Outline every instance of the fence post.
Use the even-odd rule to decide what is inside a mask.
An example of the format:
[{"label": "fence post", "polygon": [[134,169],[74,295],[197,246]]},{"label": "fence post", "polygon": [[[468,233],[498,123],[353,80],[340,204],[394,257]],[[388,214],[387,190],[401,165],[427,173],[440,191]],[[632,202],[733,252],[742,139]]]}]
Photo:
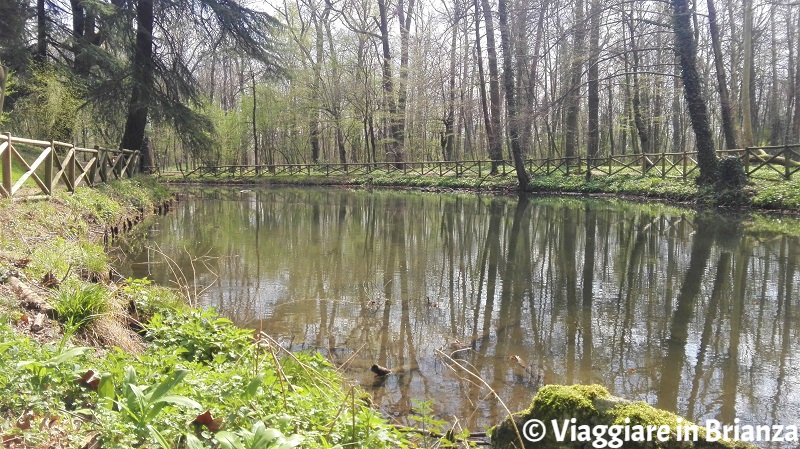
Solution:
[{"label": "fence post", "polygon": [[53,178],[53,160],[55,149],[55,145],[53,139],[50,142],[50,152],[46,158],[44,162],[45,178],[44,182],[46,187],[48,191],[48,195],[52,196],[53,194],[54,181]]},{"label": "fence post", "polygon": [[68,164],[67,169],[68,181],[69,179],[68,187],[71,186],[70,192],[74,192],[76,190],[75,179],[76,179],[75,174],[75,150],[73,146],[68,153],[71,157],[69,157],[67,162]]},{"label": "fence post", "polygon": [[749,171],[750,165],[750,155],[749,148],[745,147],[744,152],[744,164],[745,172],[747,176],[750,176],[750,169]]},{"label": "fence post", "polygon": [[791,176],[790,165],[790,160],[788,152],[788,145],[785,145],[783,150],[785,163],[785,175],[784,173],[785,180],[790,180]]},{"label": "fence post", "polygon": [[591,174],[592,166],[592,161],[593,159],[588,155],[587,154],[586,163],[586,172],[585,177],[586,181],[590,181],[591,180],[592,172]]},{"label": "fence post", "polygon": [[666,178],[666,152],[665,147],[662,147],[661,159],[662,165],[662,178]]},{"label": "fence post", "polygon": [[95,161],[86,177],[90,185],[94,185],[98,181],[96,180],[97,174],[97,169],[99,161],[100,149],[99,145],[94,145],[94,149],[96,152],[94,156]]},{"label": "fence post", "polygon": [[687,160],[688,156],[687,151],[685,145],[683,149],[682,168],[682,179],[686,181],[687,173]]},{"label": "fence post", "polygon": [[2,167],[2,185],[8,196],[12,196],[12,191],[11,152],[12,145],[11,144],[11,133],[5,133],[6,139],[6,150],[2,154],[2,159],[1,163]]}]

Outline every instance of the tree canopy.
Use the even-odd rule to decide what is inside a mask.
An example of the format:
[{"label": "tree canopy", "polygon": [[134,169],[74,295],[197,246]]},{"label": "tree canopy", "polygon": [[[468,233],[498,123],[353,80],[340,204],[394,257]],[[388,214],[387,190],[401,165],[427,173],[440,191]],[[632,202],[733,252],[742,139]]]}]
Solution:
[{"label": "tree canopy", "polygon": [[[137,149],[147,134],[155,151],[152,165],[173,170],[210,164],[384,162],[491,159],[494,166],[512,159],[520,172],[525,158],[591,158],[596,161],[611,155],[669,153],[698,159],[708,168],[715,160],[714,151],[739,145],[779,145],[800,140],[800,5],[726,0],[694,2],[559,0],[274,0],[254,6],[235,0],[36,0],[9,0],[0,5],[0,56],[16,86],[5,102],[6,126],[16,133],[43,138],[54,135],[79,142],[98,141]],[[712,166],[700,178],[714,178]]]}]

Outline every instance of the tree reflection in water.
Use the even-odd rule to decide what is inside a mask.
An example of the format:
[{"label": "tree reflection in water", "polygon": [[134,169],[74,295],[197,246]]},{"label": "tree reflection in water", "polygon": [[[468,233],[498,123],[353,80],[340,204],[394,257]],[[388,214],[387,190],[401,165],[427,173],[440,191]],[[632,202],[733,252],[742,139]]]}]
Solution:
[{"label": "tree reflection in water", "polygon": [[[191,275],[190,254],[214,256],[216,263],[209,271],[195,266],[197,283],[205,285],[220,277],[203,296],[203,301],[238,322],[270,333],[295,349],[320,349],[338,363],[349,361],[344,370],[373,393],[377,404],[388,413],[403,417],[417,399],[435,398],[436,413],[476,429],[500,420],[504,412],[483,387],[450,370],[435,350],[453,351],[473,367],[513,410],[526,407],[541,379],[547,383],[601,383],[618,396],[643,400],[700,421],[710,418],[756,424],[791,424],[800,414],[800,387],[796,354],[800,354],[796,308],[798,240],[790,236],[752,233],[739,219],[675,208],[602,199],[521,198],[326,189],[281,188],[244,195],[218,190],[178,203],[175,212],[158,220],[144,245],[158,245]],[[128,259],[132,275],[146,273],[144,262],[158,263],[156,252],[133,248]],[[369,368],[374,362],[403,371],[374,386]],[[169,284],[169,270],[150,269],[156,281]]]}]

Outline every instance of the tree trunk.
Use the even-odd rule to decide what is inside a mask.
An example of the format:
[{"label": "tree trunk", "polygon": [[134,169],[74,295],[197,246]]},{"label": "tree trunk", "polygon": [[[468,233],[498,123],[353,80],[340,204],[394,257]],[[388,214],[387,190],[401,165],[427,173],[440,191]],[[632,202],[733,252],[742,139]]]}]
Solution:
[{"label": "tree trunk", "polygon": [[8,69],[4,66],[0,65],[0,124],[2,121],[3,111],[5,92],[7,81]]},{"label": "tree trunk", "polygon": [[744,0],[744,19],[743,28],[744,48],[742,86],[741,98],[743,137],[743,145],[747,147],[751,146],[755,143],[754,138],[753,126],[752,105],[753,94],[752,90],[753,82],[752,74],[753,70],[753,13],[752,0]]},{"label": "tree trunk", "polygon": [[489,155],[492,162],[491,174],[498,174],[498,168],[503,159],[502,150],[502,146],[501,101],[499,89],[499,73],[497,59],[496,46],[494,36],[494,27],[491,8],[488,0],[481,0],[481,5],[486,26],[487,59],[489,74],[489,93],[491,129],[487,129],[487,133],[489,140]]},{"label": "tree trunk", "polygon": [[[599,151],[599,72],[598,68],[599,60],[599,53],[600,17],[601,11],[600,0],[592,0],[590,10],[590,23],[588,81],[587,103],[588,111],[588,123],[587,156],[591,158],[597,158]],[[591,175],[587,170],[587,177]]]},{"label": "tree trunk", "polygon": [[[478,0],[474,0],[475,17],[476,49],[479,82],[478,82],[481,101],[482,113],[484,120],[484,125],[488,140],[491,144],[493,137],[489,137],[492,133],[493,126],[490,118],[486,88],[485,74],[483,64],[480,28],[480,9],[478,6]],[[491,157],[491,146],[490,147],[490,159]]]},{"label": "tree trunk", "polygon": [[797,45],[797,50],[795,53],[795,59],[793,85],[793,93],[794,113],[792,119],[792,136],[790,141],[796,141],[800,136],[800,15],[799,13],[797,28],[794,28],[796,42],[790,42],[789,46]]},{"label": "tree trunk", "polygon": [[779,90],[780,84],[778,72],[778,57],[776,23],[775,11],[776,7],[773,3],[770,7],[771,50],[771,59],[770,64],[771,68],[772,82],[770,88],[769,99],[767,108],[769,115],[769,127],[770,145],[779,145],[783,140],[783,122],[779,108]]},{"label": "tree trunk", "polygon": [[642,102],[642,90],[639,80],[639,71],[640,59],[633,21],[633,3],[631,3],[631,10],[627,20],[633,64],[631,68],[633,85],[632,108],[634,122],[639,140],[641,154],[647,154],[651,152],[650,143],[650,136],[645,122]]},{"label": "tree trunk", "polygon": [[404,10],[404,0],[399,0],[397,9],[400,29],[401,47],[398,94],[397,111],[394,133],[394,138],[398,141],[398,145],[401,150],[405,148],[406,140],[406,126],[405,119],[407,112],[407,101],[409,53],[409,42],[410,28],[414,11],[415,0],[408,0],[408,9]]},{"label": "tree trunk", "polygon": [[538,75],[539,63],[541,59],[540,51],[542,44],[544,33],[544,22],[546,17],[549,4],[549,0],[543,0],[541,6],[537,23],[537,27],[532,56],[528,86],[528,90],[526,98],[526,122],[522,125],[523,131],[523,136],[522,138],[523,146],[527,151],[531,151],[530,147],[532,142],[533,124],[535,113],[538,82]]},{"label": "tree trunk", "polygon": [[[794,105],[794,111],[792,117],[791,133],[789,141],[797,141],[800,137],[800,13],[797,17],[798,23],[791,28],[789,44],[790,54],[789,61],[789,73],[792,85],[792,102]],[[787,20],[791,23],[793,18],[789,17]],[[792,51],[793,48],[797,50]]]},{"label": "tree trunk", "polygon": [[391,161],[396,163],[397,168],[402,168],[401,162],[403,158],[402,149],[402,130],[400,126],[401,121],[398,117],[398,111],[395,96],[392,72],[392,65],[389,38],[387,11],[385,0],[378,0],[379,13],[380,19],[379,23],[383,61],[382,68],[382,81],[384,94],[389,114],[390,130],[391,135],[386,144],[386,153],[387,161]]},{"label": "tree trunk", "polygon": [[343,164],[347,163],[347,158],[345,140],[343,130],[341,107],[341,98],[342,94],[341,79],[341,71],[331,29],[331,20],[329,20],[330,11],[332,4],[327,0],[326,2],[322,18],[325,25],[325,31],[328,42],[330,59],[332,86],[332,91],[330,96],[331,106],[330,110],[333,116],[336,127],[336,139],[339,161]]},{"label": "tree trunk", "polygon": [[508,21],[507,0],[499,0],[498,3],[499,22],[503,55],[504,84],[508,122],[512,153],[518,181],[519,189],[523,191],[529,187],[530,179],[525,168],[521,147],[519,125],[520,121],[518,115],[513,69],[513,64],[509,28]]},{"label": "tree trunk", "polygon": [[257,93],[256,88],[255,75],[254,71],[251,71],[251,85],[253,92],[252,124],[252,131],[254,150],[253,149],[254,162],[254,166],[256,166],[256,173],[258,174],[259,170],[258,166],[260,162],[259,157],[259,143],[257,129],[256,112],[257,114]]},{"label": "tree trunk", "polygon": [[152,157],[149,147],[143,148],[143,142],[147,123],[153,85],[154,70],[153,53],[153,0],[138,0],[136,9],[137,15],[137,21],[136,43],[132,73],[133,87],[124,132],[120,146],[125,149],[136,150],[142,150],[141,163],[141,172],[150,173]]},{"label": "tree trunk", "polygon": [[727,83],[722,53],[715,7],[713,0],[707,0],[709,27],[711,36],[717,79],[717,87],[720,99],[722,122],[726,145],[726,149],[733,149],[737,148],[734,123]]},{"label": "tree trunk", "polygon": [[730,85],[732,89],[736,89],[737,94],[730,95],[729,98],[737,146],[742,146],[743,139],[741,125],[741,111],[739,107],[739,90],[740,83],[739,68],[741,57],[741,42],[737,39],[738,33],[737,25],[739,21],[734,14],[734,2],[727,2],[728,22],[730,45]]},{"label": "tree trunk", "polygon": [[574,9],[575,11],[575,22],[573,28],[573,51],[571,55],[570,76],[570,81],[566,98],[567,106],[565,121],[565,157],[570,158],[577,156],[578,138],[578,118],[580,110],[580,94],[583,65],[585,40],[584,15],[584,5],[583,0],[576,0]]},{"label": "tree trunk", "polygon": [[[312,92],[316,101],[322,101],[321,88],[321,73],[322,61],[324,57],[324,37],[321,23],[316,14],[316,10],[312,10],[312,15],[311,19],[314,23],[315,37],[315,61],[310,61],[313,68]],[[309,121],[309,136],[311,149],[312,163],[319,164],[320,154],[320,109],[318,104],[315,104],[311,107]]]},{"label": "tree trunk", "polygon": [[673,94],[671,112],[672,134],[672,153],[681,153],[683,148],[682,135],[682,127],[681,118],[682,116],[679,91],[680,91],[680,70],[679,58],[675,58],[678,59],[677,64],[675,64],[675,75],[673,78]]},{"label": "tree trunk", "polygon": [[445,128],[444,133],[443,158],[448,161],[454,159],[455,137],[454,125],[455,119],[456,78],[456,61],[457,39],[459,30],[458,27],[461,13],[460,0],[454,0],[453,19],[451,23],[452,29],[450,54],[449,77],[449,93],[446,113],[443,122]]},{"label": "tree trunk", "polygon": [[85,77],[89,75],[92,66],[90,54],[88,47],[94,45],[100,45],[99,35],[95,32],[96,18],[93,12],[87,11],[84,7],[84,0],[70,0],[72,14],[73,30],[72,28],[73,44],[72,49],[74,57],[73,68],[73,72],[80,77]]},{"label": "tree trunk", "polygon": [[699,74],[696,67],[696,46],[691,25],[691,16],[693,12],[689,9],[687,0],[671,0],[674,14],[675,50],[680,62],[684,91],[693,128],[695,133],[700,173],[696,182],[701,185],[711,185],[717,180],[717,163],[707,111]]},{"label": "tree trunk", "polygon": [[46,4],[46,0],[37,0],[36,4],[37,32],[37,40],[36,51],[34,55],[34,60],[39,63],[44,63],[47,56],[47,29]]}]

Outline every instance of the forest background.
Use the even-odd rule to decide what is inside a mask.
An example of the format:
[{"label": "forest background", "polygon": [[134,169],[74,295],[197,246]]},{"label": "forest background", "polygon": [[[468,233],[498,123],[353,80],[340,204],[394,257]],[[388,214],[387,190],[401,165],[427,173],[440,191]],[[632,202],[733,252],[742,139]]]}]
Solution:
[{"label": "forest background", "polygon": [[[693,151],[702,142],[715,149],[796,143],[800,134],[800,5],[790,2],[709,0],[696,2],[569,0],[276,0],[270,3],[208,0],[8,0],[0,8],[0,60],[6,69],[2,129],[26,137],[138,149],[147,137],[153,158],[142,158],[145,167],[187,169],[202,165],[502,159]],[[681,47],[696,64],[697,94],[684,94]],[[706,106],[707,132],[695,133],[692,101]],[[683,31],[688,41],[675,38]]]}]

